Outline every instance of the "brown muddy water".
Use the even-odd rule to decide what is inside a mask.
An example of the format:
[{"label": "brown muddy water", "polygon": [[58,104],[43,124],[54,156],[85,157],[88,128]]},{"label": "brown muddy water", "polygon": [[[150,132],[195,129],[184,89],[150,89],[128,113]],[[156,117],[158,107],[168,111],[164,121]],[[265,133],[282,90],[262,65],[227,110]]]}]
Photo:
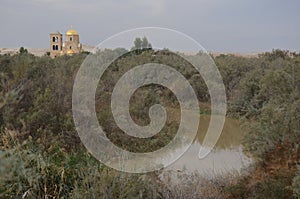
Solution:
[{"label": "brown muddy water", "polygon": [[226,118],[223,130],[221,135],[213,151],[203,159],[198,158],[199,149],[201,148],[201,144],[204,137],[206,133],[209,123],[210,119],[210,115],[201,115],[200,124],[196,139],[189,149],[175,162],[169,166],[165,168],[165,171],[169,171],[189,173],[198,173],[198,174],[212,177],[213,176],[222,175],[228,173],[236,172],[240,173],[244,169],[248,167],[252,163],[251,158],[246,156],[242,151],[241,142],[243,137],[243,133],[240,127],[240,123],[237,119]]}]

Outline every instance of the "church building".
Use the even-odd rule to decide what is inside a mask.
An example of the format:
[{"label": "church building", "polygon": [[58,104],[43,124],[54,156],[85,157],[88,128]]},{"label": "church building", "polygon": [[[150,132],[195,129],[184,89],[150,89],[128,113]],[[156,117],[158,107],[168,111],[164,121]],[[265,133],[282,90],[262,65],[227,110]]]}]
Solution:
[{"label": "church building", "polygon": [[76,30],[72,29],[71,29],[67,31],[65,36],[65,40],[63,43],[63,35],[59,32],[51,33],[50,36],[50,56],[53,58],[57,57],[57,56],[66,54],[71,55],[73,54],[82,52],[82,45],[79,40],[79,35]]}]

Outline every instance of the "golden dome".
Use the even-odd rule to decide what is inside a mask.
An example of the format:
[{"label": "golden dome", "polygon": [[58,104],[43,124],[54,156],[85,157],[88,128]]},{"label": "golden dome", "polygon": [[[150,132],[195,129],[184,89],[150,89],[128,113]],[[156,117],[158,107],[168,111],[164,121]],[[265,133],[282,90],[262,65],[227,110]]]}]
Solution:
[{"label": "golden dome", "polygon": [[67,54],[74,54],[74,51],[72,50],[67,50]]},{"label": "golden dome", "polygon": [[73,29],[71,29],[67,31],[66,34],[67,36],[78,35],[77,31]]}]

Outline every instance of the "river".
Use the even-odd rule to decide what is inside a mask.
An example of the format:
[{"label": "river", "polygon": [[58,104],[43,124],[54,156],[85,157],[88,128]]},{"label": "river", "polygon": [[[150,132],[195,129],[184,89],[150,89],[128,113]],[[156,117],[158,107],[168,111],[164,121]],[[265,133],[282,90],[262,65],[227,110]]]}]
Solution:
[{"label": "river", "polygon": [[223,130],[221,135],[213,151],[203,159],[199,159],[198,155],[200,147],[208,127],[210,119],[210,115],[201,115],[200,124],[196,139],[189,149],[175,162],[166,168],[164,169],[167,171],[172,171],[188,173],[192,173],[196,172],[208,176],[222,175],[222,174],[230,172],[236,172],[240,173],[243,169],[248,167],[251,162],[251,158],[248,157],[243,153],[241,143],[243,137],[243,133],[240,127],[240,123],[237,119],[226,118]]}]

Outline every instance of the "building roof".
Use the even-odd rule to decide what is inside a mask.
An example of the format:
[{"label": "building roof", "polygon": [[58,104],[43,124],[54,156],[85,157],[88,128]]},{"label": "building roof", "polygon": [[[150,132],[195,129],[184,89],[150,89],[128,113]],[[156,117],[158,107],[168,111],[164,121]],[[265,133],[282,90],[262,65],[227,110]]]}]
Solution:
[{"label": "building roof", "polygon": [[74,35],[78,35],[77,31],[73,29],[71,29],[67,31],[66,34],[68,36]]},{"label": "building roof", "polygon": [[60,35],[62,34],[58,31],[54,32],[49,34],[60,34]]}]

